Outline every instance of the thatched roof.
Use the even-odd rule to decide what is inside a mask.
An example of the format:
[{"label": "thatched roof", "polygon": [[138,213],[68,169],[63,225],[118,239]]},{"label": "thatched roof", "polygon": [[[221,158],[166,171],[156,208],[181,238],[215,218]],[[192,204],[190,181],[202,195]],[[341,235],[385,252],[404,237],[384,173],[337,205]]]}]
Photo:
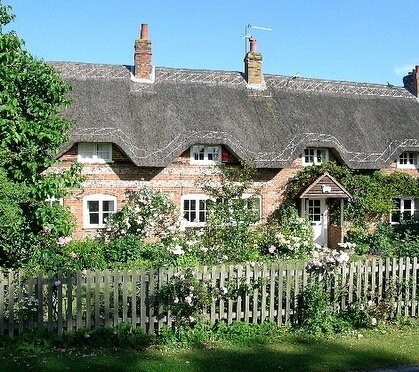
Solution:
[{"label": "thatched roof", "polygon": [[288,165],[303,152],[304,148],[310,146],[333,148],[338,157],[350,167],[361,169],[378,169],[386,166],[403,151],[410,150],[419,151],[419,104],[416,98],[403,88],[385,85],[342,82],[269,75],[265,75],[266,89],[262,91],[248,90],[242,73],[236,72],[156,68],[154,84],[147,84],[131,81],[131,66],[123,66],[54,62],[54,66],[66,81],[73,85],[73,103],[66,112],[66,116],[77,121],[66,149],[80,141],[103,141],[116,143],[138,166],[165,167],[193,144],[223,144],[241,159],[254,161],[257,167],[280,168]]}]

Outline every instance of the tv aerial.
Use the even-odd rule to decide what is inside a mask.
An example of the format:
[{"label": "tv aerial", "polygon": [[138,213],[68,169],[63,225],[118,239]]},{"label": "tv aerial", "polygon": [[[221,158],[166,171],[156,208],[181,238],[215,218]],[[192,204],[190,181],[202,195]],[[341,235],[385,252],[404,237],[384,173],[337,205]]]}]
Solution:
[{"label": "tv aerial", "polygon": [[273,31],[273,29],[268,27],[260,26],[253,25],[249,23],[250,24],[245,25],[244,30],[244,35],[243,35],[245,47],[245,54],[247,53],[248,49],[248,45],[247,40],[249,40],[252,36],[249,32],[250,29],[256,29],[266,31]]}]

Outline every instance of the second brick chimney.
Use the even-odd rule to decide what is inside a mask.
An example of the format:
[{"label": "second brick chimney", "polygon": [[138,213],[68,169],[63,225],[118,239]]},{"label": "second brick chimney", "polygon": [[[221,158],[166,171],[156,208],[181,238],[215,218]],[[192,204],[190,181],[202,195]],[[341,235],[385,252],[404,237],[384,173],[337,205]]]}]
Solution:
[{"label": "second brick chimney", "polygon": [[253,89],[265,89],[265,84],[262,72],[262,55],[257,51],[256,44],[256,39],[252,37],[249,40],[250,46],[250,50],[246,54],[244,59],[245,67],[245,76],[247,83],[248,88]]},{"label": "second brick chimney", "polygon": [[152,56],[151,42],[148,35],[148,24],[141,24],[140,34],[139,39],[135,40],[134,53],[134,64],[135,69],[134,76],[135,80],[142,82],[154,82],[154,70],[151,62]]},{"label": "second brick chimney", "polygon": [[413,94],[417,97],[419,97],[419,67],[417,64],[412,71],[413,72],[409,72],[408,75],[404,76],[403,81],[404,86],[409,92]]}]

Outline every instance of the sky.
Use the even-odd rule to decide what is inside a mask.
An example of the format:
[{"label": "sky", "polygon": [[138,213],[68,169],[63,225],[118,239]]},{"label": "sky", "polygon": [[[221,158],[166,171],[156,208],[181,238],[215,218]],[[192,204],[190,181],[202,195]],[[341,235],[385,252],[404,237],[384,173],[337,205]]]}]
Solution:
[{"label": "sky", "polygon": [[[419,51],[417,19],[419,12],[419,0],[2,0],[4,4],[11,5],[17,20],[7,29],[13,29],[26,43],[26,49],[39,58],[49,61],[66,61],[133,65],[133,43],[138,36],[141,23],[148,23],[153,53],[154,66],[235,71],[243,71],[243,60],[245,52],[244,36],[247,24],[255,27],[247,28],[249,34],[257,39],[257,48],[263,55],[263,73],[335,80],[402,85],[402,77],[419,64]],[[256,27],[268,28],[273,31],[261,29]]]}]

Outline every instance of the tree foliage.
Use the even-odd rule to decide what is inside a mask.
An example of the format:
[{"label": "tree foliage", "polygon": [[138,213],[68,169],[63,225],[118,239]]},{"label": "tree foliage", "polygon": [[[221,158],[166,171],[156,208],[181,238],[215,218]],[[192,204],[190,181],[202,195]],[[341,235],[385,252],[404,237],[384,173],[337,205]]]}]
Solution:
[{"label": "tree foliage", "polygon": [[[8,191],[21,190],[26,197],[16,197],[8,209],[9,213],[15,213],[22,225],[20,241],[30,242],[42,227],[41,221],[36,218],[41,215],[37,210],[44,206],[46,197],[62,197],[81,182],[81,168],[77,164],[66,170],[54,172],[48,171],[55,163],[61,145],[67,140],[72,123],[62,116],[62,109],[70,103],[67,94],[70,90],[70,86],[62,81],[53,67],[44,62],[33,57],[24,47],[24,42],[15,32],[6,30],[15,17],[11,12],[10,6],[3,5],[0,1],[0,161],[2,186],[7,185]],[[0,265],[10,261],[8,257],[13,248],[4,246],[8,240],[1,239]],[[1,208],[8,208],[4,204],[9,197],[3,196]],[[11,234],[15,231],[11,228]]]}]

